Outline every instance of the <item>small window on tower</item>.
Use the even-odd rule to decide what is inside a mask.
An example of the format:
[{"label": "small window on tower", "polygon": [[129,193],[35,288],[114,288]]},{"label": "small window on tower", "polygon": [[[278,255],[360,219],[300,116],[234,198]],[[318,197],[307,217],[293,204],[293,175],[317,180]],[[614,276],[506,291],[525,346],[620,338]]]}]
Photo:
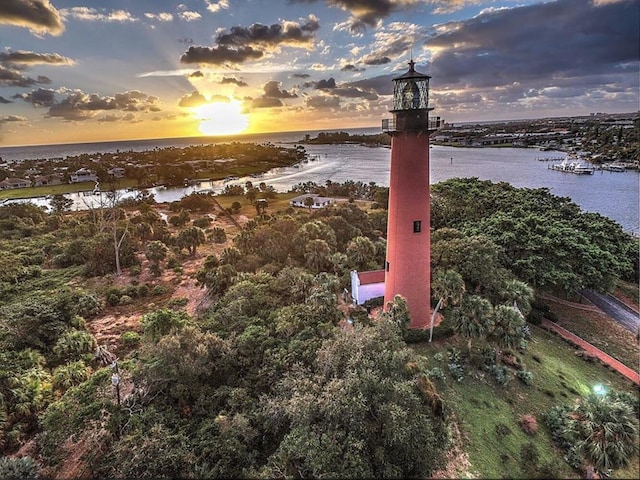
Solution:
[{"label": "small window on tower", "polygon": [[421,221],[414,221],[413,224],[413,232],[416,233],[420,233],[421,231]]},{"label": "small window on tower", "polygon": [[388,261],[386,262],[385,263],[385,269],[388,273],[390,270],[390,265]]}]

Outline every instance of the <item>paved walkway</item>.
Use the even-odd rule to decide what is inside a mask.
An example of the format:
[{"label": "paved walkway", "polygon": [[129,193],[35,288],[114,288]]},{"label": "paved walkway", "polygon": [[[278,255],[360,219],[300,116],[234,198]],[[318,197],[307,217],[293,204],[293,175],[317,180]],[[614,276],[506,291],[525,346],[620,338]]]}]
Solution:
[{"label": "paved walkway", "polygon": [[581,348],[588,353],[596,357],[605,364],[611,367],[640,387],[640,374],[594,346],[579,337],[553,322],[543,319],[542,322],[542,326],[557,333],[564,338],[570,341]]}]

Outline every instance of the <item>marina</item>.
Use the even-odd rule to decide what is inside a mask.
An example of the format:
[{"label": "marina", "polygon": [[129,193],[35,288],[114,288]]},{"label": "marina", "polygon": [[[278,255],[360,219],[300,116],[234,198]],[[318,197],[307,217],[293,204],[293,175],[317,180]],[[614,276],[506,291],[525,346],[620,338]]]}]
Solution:
[{"label": "marina", "polygon": [[570,161],[568,157],[561,162],[562,163],[549,165],[548,169],[567,173],[571,173],[581,175],[593,175],[595,168],[592,166],[587,165],[578,160]]}]

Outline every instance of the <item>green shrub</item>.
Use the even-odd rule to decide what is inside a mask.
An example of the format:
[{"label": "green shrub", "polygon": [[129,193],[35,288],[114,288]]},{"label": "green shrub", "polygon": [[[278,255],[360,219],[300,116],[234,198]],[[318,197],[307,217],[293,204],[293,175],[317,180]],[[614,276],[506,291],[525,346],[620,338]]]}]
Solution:
[{"label": "green shrub", "polygon": [[190,318],[186,312],[182,311],[177,312],[169,309],[161,309],[144,315],[141,321],[144,336],[154,342],[158,341],[160,337],[169,333],[175,329],[180,329],[187,324]]},{"label": "green shrub", "polygon": [[218,244],[225,243],[227,239],[225,230],[224,229],[220,227],[215,227],[217,228],[214,228],[211,234],[211,239],[212,237],[213,242]]},{"label": "green shrub", "polygon": [[531,385],[533,382],[533,376],[532,372],[524,370],[520,370],[516,372],[516,377],[526,385]]},{"label": "green shrub", "polygon": [[167,293],[167,288],[163,285],[157,285],[153,287],[152,292],[151,292],[153,296],[163,295]]},{"label": "green shrub", "polygon": [[0,457],[0,478],[8,480],[38,479],[39,475],[39,467],[32,457],[27,456],[19,458],[15,457],[4,457]]},{"label": "green shrub", "polygon": [[207,217],[200,217],[200,218],[193,220],[192,224],[197,227],[202,228],[206,228],[210,225],[212,221],[211,218]]},{"label": "green shrub", "polygon": [[53,352],[61,362],[68,361],[73,361],[81,358],[83,355],[93,353],[97,345],[94,337],[89,332],[85,331],[72,329],[64,333],[58,340],[53,348]]},{"label": "green shrub", "polygon": [[181,266],[181,262],[174,256],[172,256],[168,258],[166,266],[170,269],[174,269]]},{"label": "green shrub", "polygon": [[99,296],[93,293],[81,292],[74,293],[74,299],[77,314],[86,318],[91,318],[101,313],[104,308],[104,303]]},{"label": "green shrub", "polygon": [[128,295],[122,295],[119,300],[119,305],[128,305],[132,303],[133,299]]},{"label": "green shrub", "polygon": [[120,340],[124,346],[130,348],[138,346],[140,343],[141,337],[137,332],[133,331],[127,331],[121,334]]},{"label": "green shrub", "polygon": [[147,297],[145,296],[149,295],[150,289],[147,283],[138,286],[138,291],[137,293],[139,297]]},{"label": "green shrub", "polygon": [[136,276],[140,274],[141,273],[141,269],[140,265],[137,264],[130,267],[130,275]]}]

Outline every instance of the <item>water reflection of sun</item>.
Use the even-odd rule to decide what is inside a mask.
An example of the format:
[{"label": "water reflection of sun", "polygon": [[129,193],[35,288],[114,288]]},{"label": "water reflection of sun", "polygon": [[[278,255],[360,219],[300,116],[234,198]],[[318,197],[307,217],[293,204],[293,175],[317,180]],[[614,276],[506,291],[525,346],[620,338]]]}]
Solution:
[{"label": "water reflection of sun", "polygon": [[241,103],[232,101],[230,102],[217,102],[205,104],[193,109],[196,118],[201,121],[199,127],[200,132],[206,135],[225,135],[241,133],[249,127],[249,118],[247,114],[242,113]]}]

